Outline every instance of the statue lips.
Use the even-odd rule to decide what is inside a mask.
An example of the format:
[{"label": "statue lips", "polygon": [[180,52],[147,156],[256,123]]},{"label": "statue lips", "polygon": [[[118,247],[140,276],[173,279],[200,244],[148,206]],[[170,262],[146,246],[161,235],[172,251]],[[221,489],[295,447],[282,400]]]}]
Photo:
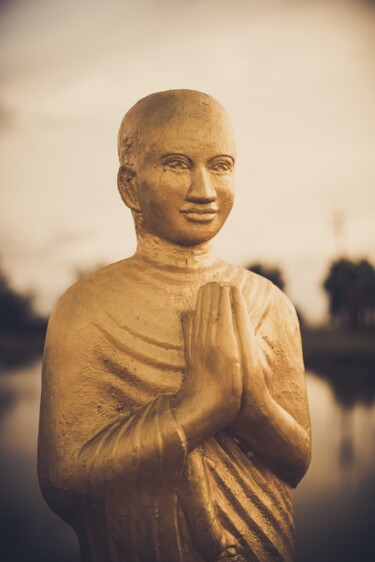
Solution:
[{"label": "statue lips", "polygon": [[207,223],[212,221],[215,217],[218,212],[218,208],[216,207],[205,206],[201,206],[197,206],[179,210],[185,216],[188,221],[198,223]]}]

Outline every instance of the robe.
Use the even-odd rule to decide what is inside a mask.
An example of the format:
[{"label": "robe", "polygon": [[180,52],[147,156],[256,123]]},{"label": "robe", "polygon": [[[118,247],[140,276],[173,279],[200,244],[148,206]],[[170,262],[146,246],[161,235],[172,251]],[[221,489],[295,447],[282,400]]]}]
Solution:
[{"label": "robe", "polygon": [[308,427],[304,373],[298,324],[295,312],[287,297],[269,281],[249,271],[218,261],[209,266],[189,268],[162,266],[137,255],[104,268],[80,280],[61,297],[50,319],[44,352],[38,471],[42,492],[52,509],[74,528],[78,536],[83,562],[208,562],[221,561],[254,562],[291,561],[293,556],[293,515],[290,485],[273,472],[255,452],[248,449],[226,428],[189,453],[183,429],[177,423],[173,410],[173,396],[180,388],[185,371],[182,315],[195,310],[198,288],[210,281],[226,281],[240,288],[261,350],[266,381],[272,397],[304,427]]}]

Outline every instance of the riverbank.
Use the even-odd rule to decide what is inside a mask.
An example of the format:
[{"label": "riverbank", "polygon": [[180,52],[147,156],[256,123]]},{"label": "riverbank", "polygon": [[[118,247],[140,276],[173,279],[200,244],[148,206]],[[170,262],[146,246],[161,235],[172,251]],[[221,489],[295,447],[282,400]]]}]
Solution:
[{"label": "riverbank", "polygon": [[312,371],[330,382],[336,396],[339,401],[348,406],[358,402],[371,405],[375,398],[375,331],[353,331],[335,330],[327,328],[314,329],[305,327],[302,331],[302,338],[305,364],[307,369]]}]

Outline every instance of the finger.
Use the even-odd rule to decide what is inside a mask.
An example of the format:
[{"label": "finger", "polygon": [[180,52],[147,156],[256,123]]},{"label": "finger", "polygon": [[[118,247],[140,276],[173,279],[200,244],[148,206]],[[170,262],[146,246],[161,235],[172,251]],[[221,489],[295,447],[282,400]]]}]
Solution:
[{"label": "finger", "polygon": [[184,339],[184,348],[186,364],[187,367],[190,367],[190,362],[192,343],[193,319],[193,314],[189,313],[182,316],[182,324]]},{"label": "finger", "polygon": [[210,312],[212,296],[212,289],[211,284],[207,284],[202,287],[202,298],[200,304],[200,313],[198,331],[199,329],[199,338],[202,343],[206,342],[207,332],[210,321]]},{"label": "finger", "polygon": [[231,292],[233,310],[234,314],[234,319],[243,362],[245,367],[250,367],[250,361],[254,362],[258,356],[258,350],[256,344],[256,340],[253,328],[249,319],[246,305],[240,290],[238,288],[234,287]]},{"label": "finger", "polygon": [[233,324],[233,320],[232,313],[230,295],[230,286],[221,286],[220,289],[221,297],[220,301],[219,314],[219,327],[222,328]]},{"label": "finger", "polygon": [[220,305],[221,293],[221,286],[217,283],[210,283],[211,298],[209,315],[207,325],[207,334],[209,334],[209,345],[215,345],[217,333],[217,329],[219,318]]},{"label": "finger", "polygon": [[231,349],[234,355],[236,354],[237,346],[235,334],[235,328],[233,319],[233,315],[231,303],[231,290],[230,286],[223,286],[220,288],[221,292],[221,297],[219,310],[218,333],[217,341],[218,345]]},{"label": "finger", "polygon": [[246,334],[249,330],[250,327],[246,305],[240,290],[236,287],[233,287],[231,293],[232,306],[233,310],[234,319],[240,342],[247,339]]},{"label": "finger", "polygon": [[193,320],[192,335],[192,345],[196,346],[198,342],[200,337],[200,333],[201,319],[203,312],[203,304],[205,300],[205,286],[201,286],[198,291],[196,308]]}]

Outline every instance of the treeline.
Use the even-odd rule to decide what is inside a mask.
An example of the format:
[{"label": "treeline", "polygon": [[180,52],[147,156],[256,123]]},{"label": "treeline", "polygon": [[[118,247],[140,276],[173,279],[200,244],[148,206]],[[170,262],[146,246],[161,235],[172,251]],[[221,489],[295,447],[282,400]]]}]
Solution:
[{"label": "treeline", "polygon": [[36,331],[44,331],[46,327],[47,319],[42,317],[36,313],[33,307],[32,296],[21,294],[11,287],[9,282],[3,272],[0,270],[0,333],[25,334]]},{"label": "treeline", "polygon": [[0,372],[4,370],[8,370],[26,365],[40,357],[43,349],[43,345],[47,323],[47,319],[42,317],[36,313],[33,307],[33,298],[29,295],[24,295],[16,291],[12,288],[3,272],[0,270]]},{"label": "treeline", "polygon": [[373,328],[375,325],[375,270],[372,264],[367,260],[362,260],[355,262],[345,259],[341,259],[331,264],[328,274],[323,283],[323,287],[327,293],[329,300],[329,313],[333,326],[338,328],[355,329],[362,329]]},{"label": "treeline", "polygon": [[[328,298],[330,323],[332,327],[345,330],[368,329],[375,327],[375,267],[367,260],[352,261],[347,259],[340,259],[332,262],[322,284]],[[246,268],[269,279],[282,290],[285,286],[283,275],[280,269],[276,267],[268,267],[256,262]]]}]

